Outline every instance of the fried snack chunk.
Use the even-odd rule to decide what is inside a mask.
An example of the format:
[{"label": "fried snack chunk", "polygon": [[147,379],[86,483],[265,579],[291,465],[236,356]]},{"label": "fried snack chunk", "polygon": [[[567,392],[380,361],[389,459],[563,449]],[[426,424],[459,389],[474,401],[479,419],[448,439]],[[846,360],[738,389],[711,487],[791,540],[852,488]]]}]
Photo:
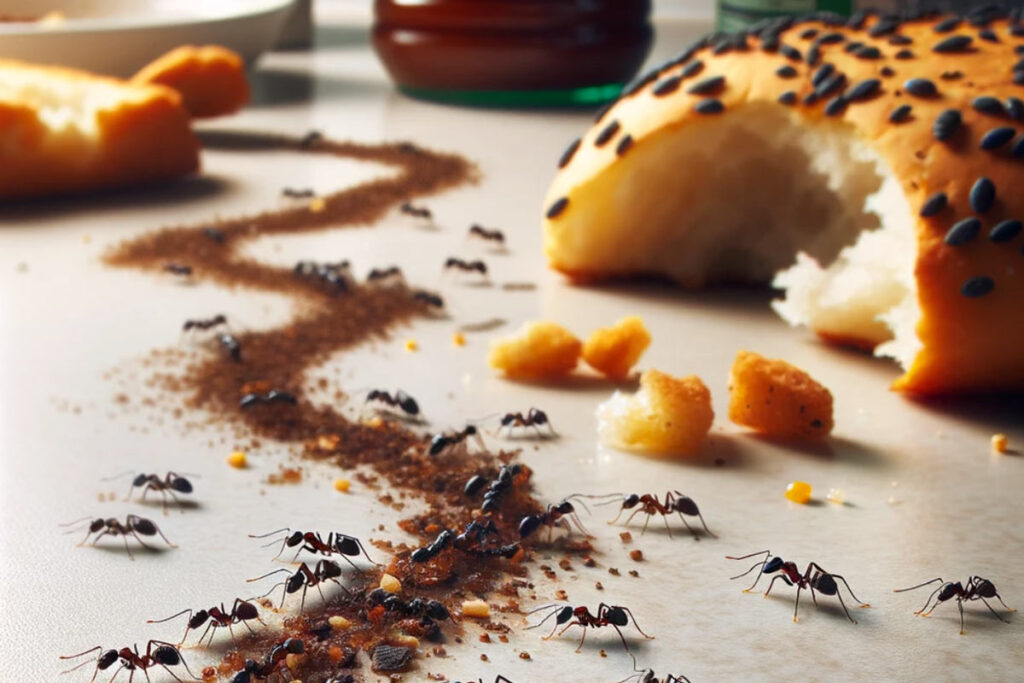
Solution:
[{"label": "fried snack chunk", "polygon": [[737,355],[730,374],[729,385],[730,396],[729,417],[733,422],[770,436],[802,440],[815,440],[825,438],[833,429],[833,396],[827,389],[802,370],[782,360],[765,358],[755,353],[741,350]]},{"label": "fried snack chunk", "polygon": [[651,336],[642,319],[636,316],[630,316],[620,320],[613,327],[601,328],[593,332],[583,347],[582,355],[585,362],[609,378],[617,380],[625,379],[651,342]]},{"label": "fried snack chunk", "polygon": [[700,450],[714,419],[710,391],[699,378],[693,375],[677,378],[655,370],[648,370],[641,375],[639,391],[632,395],[617,392],[597,409],[599,439],[606,445],[620,449],[642,451],[660,456],[685,458],[696,454]]},{"label": "fried snack chunk", "polygon": [[219,46],[181,46],[171,51],[142,68],[130,81],[135,84],[156,84],[170,87],[181,95],[184,105],[193,118],[214,117],[232,113],[243,107],[249,100],[250,92],[243,61],[235,52]]},{"label": "fried snack chunk", "polygon": [[583,344],[570,332],[556,323],[545,321],[525,323],[516,335],[492,341],[488,361],[491,367],[502,370],[508,378],[540,380],[561,378],[573,371],[577,365]]}]

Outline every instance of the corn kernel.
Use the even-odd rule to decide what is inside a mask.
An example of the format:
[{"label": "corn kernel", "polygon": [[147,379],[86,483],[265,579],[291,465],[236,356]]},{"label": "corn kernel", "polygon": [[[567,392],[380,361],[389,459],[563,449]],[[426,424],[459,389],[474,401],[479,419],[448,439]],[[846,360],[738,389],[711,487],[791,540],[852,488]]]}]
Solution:
[{"label": "corn kernel", "polygon": [[329,617],[328,622],[333,630],[340,631],[346,630],[351,627],[352,623],[351,621],[344,617],[339,615]]},{"label": "corn kernel", "polygon": [[380,583],[380,588],[387,592],[392,594],[400,592],[402,587],[400,580],[390,574],[384,573],[381,578]]},{"label": "corn kernel", "polygon": [[314,213],[318,213],[323,212],[326,208],[326,201],[322,198],[317,197],[311,200],[309,204],[309,210]]},{"label": "corn kernel", "polygon": [[810,500],[812,489],[811,485],[802,481],[796,481],[789,483],[784,496],[789,500],[801,504],[805,504]]},{"label": "corn kernel", "polygon": [[1006,434],[999,433],[993,435],[991,438],[991,446],[994,451],[998,453],[1006,453],[1008,446],[1008,438]]},{"label": "corn kernel", "polygon": [[417,341],[413,339],[410,339],[405,342],[405,349],[410,352],[416,352],[419,348]]},{"label": "corn kernel", "polygon": [[245,452],[241,451],[235,451],[230,454],[227,459],[227,463],[232,467],[242,469],[247,467],[247,457]]},{"label": "corn kernel", "polygon": [[462,617],[487,618],[490,616],[490,608],[488,603],[480,599],[463,601],[461,608]]},{"label": "corn kernel", "polygon": [[[290,653],[286,655],[285,662],[289,671],[293,673],[301,668],[304,664],[306,660],[306,654],[298,654]],[[292,683],[296,683],[294,680]]]},{"label": "corn kernel", "polygon": [[842,489],[834,488],[830,488],[826,497],[826,499],[830,502],[841,505],[845,503],[845,493]]},{"label": "corn kernel", "polygon": [[415,649],[419,647],[420,642],[416,637],[399,632],[393,632],[388,635],[387,640],[388,643],[395,646],[404,647]]},{"label": "corn kernel", "polygon": [[350,480],[343,478],[336,478],[334,481],[334,487],[336,491],[341,492],[345,492],[349,491],[351,484]]},{"label": "corn kernel", "polygon": [[455,346],[465,346],[466,342],[465,336],[459,332],[453,333],[452,341]]}]

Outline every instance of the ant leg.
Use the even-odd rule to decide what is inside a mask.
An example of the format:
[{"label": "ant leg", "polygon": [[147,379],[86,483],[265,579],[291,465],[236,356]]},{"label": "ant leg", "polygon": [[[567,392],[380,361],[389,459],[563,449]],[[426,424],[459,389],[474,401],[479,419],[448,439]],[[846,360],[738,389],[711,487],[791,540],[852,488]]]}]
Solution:
[{"label": "ant leg", "polygon": [[625,507],[621,507],[618,512],[618,513],[614,519],[606,523],[609,525],[614,525],[621,516],[622,512],[626,509]]},{"label": "ant leg", "polygon": [[[850,614],[842,598],[841,594],[837,589],[836,595],[839,600],[841,605],[843,608],[845,613],[852,623],[856,624],[857,622]],[[813,593],[813,587],[812,590],[812,595]]]},{"label": "ant leg", "polygon": [[1005,619],[997,613],[991,605],[983,598],[979,596],[982,601],[989,609],[992,613],[997,618],[1004,623],[1010,623],[1009,620]]},{"label": "ant leg", "polygon": [[634,661],[634,669],[636,663],[635,658],[630,650],[626,641],[623,634],[618,626],[614,624],[611,624],[618,634],[626,652],[629,654]]},{"label": "ant leg", "polygon": [[932,600],[939,592],[942,588],[942,585],[931,593],[927,599],[926,602],[922,608],[914,612],[915,615],[924,616],[928,616],[924,614]]},{"label": "ant leg", "polygon": [[846,587],[851,596],[859,603],[859,607],[865,608],[870,606],[870,604],[864,602],[859,599],[854,593],[845,578],[840,575],[831,574],[834,579],[840,580]]},{"label": "ant leg", "polygon": [[959,635],[965,635],[964,623],[963,600],[958,597],[957,602],[959,610],[960,618],[960,628]]},{"label": "ant leg", "polygon": [[1008,612],[1013,612],[1018,611],[1015,609],[1010,607],[1002,600],[1001,596],[997,593],[994,595]]},{"label": "ant leg", "polygon": [[[122,537],[124,543],[125,549],[131,561],[135,559],[131,551],[127,541],[127,536],[125,533]],[[144,543],[142,545],[146,547]],[[137,533],[136,536],[137,539]],[[141,539],[140,542],[141,544]]]},{"label": "ant leg", "polygon": [[[671,540],[672,537],[672,533],[667,519],[667,515],[662,514],[662,516],[666,529],[668,535]],[[646,529],[646,523],[644,528]]]},{"label": "ant leg", "polygon": [[[768,597],[772,589],[775,581],[782,579],[785,583],[789,583],[783,574],[779,574],[772,578],[771,582],[769,584],[767,589],[763,595],[764,599]],[[751,589],[754,587],[751,585]],[[759,576],[758,578],[760,578],[760,574]],[[748,593],[749,591],[750,589],[748,589]]]},{"label": "ant leg", "polygon": [[635,515],[644,510],[641,508],[637,508],[627,519],[624,523],[623,527],[628,527],[631,521]]},{"label": "ant leg", "polygon": [[584,643],[587,632],[587,627],[588,626],[584,625],[582,630],[581,639],[575,651],[576,653],[580,652]]},{"label": "ant leg", "polygon": [[654,637],[647,634],[640,628],[635,617],[629,608],[619,606],[621,609],[628,614],[633,623],[633,624],[637,631],[647,639],[654,639]]},{"label": "ant leg", "polygon": [[327,601],[320,584],[319,581],[316,585],[317,589],[321,596],[323,602],[326,603]]},{"label": "ant leg", "polygon": [[231,623],[229,622],[227,626],[229,630],[229,634],[232,640],[233,644],[237,645],[237,640],[235,635],[233,631],[233,627]]},{"label": "ant leg", "polygon": [[794,610],[793,621],[794,623],[798,623],[798,611],[800,594],[802,587],[798,585],[796,595]]},{"label": "ant leg", "polygon": [[[210,632],[214,622],[210,620],[206,628],[201,635],[199,640],[197,642],[197,647],[201,647],[202,643],[208,632]],[[212,644],[213,636],[211,632],[210,637],[210,644]],[[184,644],[184,638],[182,642]]]}]

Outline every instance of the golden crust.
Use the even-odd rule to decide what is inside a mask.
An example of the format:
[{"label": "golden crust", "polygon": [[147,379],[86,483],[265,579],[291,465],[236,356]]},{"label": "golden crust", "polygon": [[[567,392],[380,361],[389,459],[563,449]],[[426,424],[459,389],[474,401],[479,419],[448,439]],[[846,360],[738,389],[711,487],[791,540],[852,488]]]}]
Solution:
[{"label": "golden crust", "polygon": [[582,355],[585,362],[609,378],[618,380],[626,378],[651,341],[651,336],[641,318],[636,316],[629,316],[617,322],[614,326],[594,331],[583,346]]},{"label": "golden crust", "polygon": [[243,60],[235,52],[219,46],[181,46],[171,51],[142,68],[131,80],[134,84],[156,84],[170,87],[181,94],[185,106],[194,118],[213,117],[232,113],[243,107],[249,101],[250,91]]},{"label": "golden crust", "polygon": [[[881,156],[901,184],[910,206],[916,209],[933,193],[945,192],[950,206],[931,218],[916,217],[916,277],[921,315],[917,333],[923,347],[905,374],[893,384],[896,389],[922,394],[1024,389],[1024,354],[1020,349],[1024,331],[1024,268],[1020,237],[997,244],[985,238],[989,229],[1005,219],[1024,219],[1024,159],[1014,157],[1009,150],[1021,141],[1021,124],[1007,116],[992,116],[971,107],[976,96],[1024,98],[1024,86],[1014,83],[1013,65],[1023,57],[1014,50],[1024,44],[1023,30],[1000,18],[988,26],[999,42],[985,40],[966,21],[951,33],[939,34],[933,28],[939,18],[902,23],[895,32],[910,44],[890,44],[890,33],[874,37],[868,31],[878,20],[870,17],[862,31],[807,21],[780,33],[780,43],[807,52],[812,41],[798,37],[806,28],[843,35],[842,42],[821,45],[822,59],[846,75],[851,85],[876,77],[882,82],[877,95],[847,105],[838,117]],[[783,53],[763,49],[758,38],[748,37],[749,49],[712,54],[712,47],[701,47],[690,60],[703,60],[704,70],[669,96],[655,97],[652,85],[681,72],[687,62],[666,65],[645,86],[622,98],[585,136],[570,162],[557,174],[544,204],[547,210],[564,197],[570,202],[562,212],[545,220],[545,249],[551,266],[578,278],[590,279],[631,273],[594,272],[581,263],[566,261],[563,245],[578,233],[584,234],[594,214],[609,211],[603,199],[608,187],[620,184],[629,172],[628,154],[620,160],[615,149],[625,135],[632,137],[633,150],[658,143],[660,138],[709,116],[696,113],[693,107],[703,96],[686,93],[688,83],[720,74],[726,80],[717,98],[728,112],[751,102],[776,103],[783,92],[793,90],[800,101],[813,90],[809,76],[817,68],[788,58]],[[984,231],[969,244],[952,248],[942,239],[954,223],[973,214],[968,198],[971,186],[981,175],[993,180],[999,195],[993,207],[983,215]],[[963,123],[952,138],[939,142],[931,131],[936,117],[947,108],[960,111]],[[829,96],[811,105],[795,104],[790,111],[807,125],[824,120]],[[1005,126],[1015,129],[1013,141],[995,150],[980,150],[980,139],[993,128]],[[902,84],[912,77],[928,78],[939,87],[937,96],[927,98],[908,96]],[[967,51],[951,54],[933,52],[934,45],[956,34],[971,37]],[[968,297],[960,293],[966,282],[977,277],[991,278],[994,288],[984,296]],[[865,59],[843,49],[853,40],[879,50],[879,59]],[[594,141],[609,121],[620,121],[618,134],[598,148]],[[901,104],[911,104],[914,112],[904,123],[890,123],[890,113]],[[798,70],[799,78],[777,78],[775,71],[786,64]],[[896,59],[901,50],[911,50],[913,59]],[[622,230],[628,229],[627,217],[621,217]]]},{"label": "golden crust", "polygon": [[802,370],[782,360],[765,358],[755,353],[741,350],[737,355],[730,373],[729,384],[730,397],[729,416],[733,422],[771,436],[804,440],[816,440],[826,437],[833,429],[833,398],[829,390],[817,382]]},{"label": "golden crust", "polygon": [[539,380],[561,378],[572,372],[578,363],[583,344],[569,331],[553,322],[541,321],[525,324],[514,336],[492,340],[488,362],[491,367],[502,370],[508,378]]}]

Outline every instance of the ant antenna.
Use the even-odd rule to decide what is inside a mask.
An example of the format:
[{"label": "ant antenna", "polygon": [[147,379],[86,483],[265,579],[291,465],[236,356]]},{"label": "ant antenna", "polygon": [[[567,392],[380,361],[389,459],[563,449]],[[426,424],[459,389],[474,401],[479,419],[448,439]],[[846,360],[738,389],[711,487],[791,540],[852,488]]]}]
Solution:
[{"label": "ant antenna", "polygon": [[133,470],[128,470],[120,474],[108,477],[102,478],[98,481],[111,481],[119,479],[129,475],[134,475],[136,472]]},{"label": "ant antenna", "polygon": [[163,623],[174,619],[182,615],[187,613],[191,614],[193,609],[185,609],[169,617],[163,619],[157,620],[147,620],[146,623]]},{"label": "ant antenna", "polygon": [[[287,527],[273,531],[262,534],[257,535],[249,534],[248,537],[251,538],[265,538],[285,532],[286,533],[291,531],[291,529]],[[261,547],[266,547],[265,545]]]},{"label": "ant antenna", "polygon": [[910,591],[938,582],[942,581],[942,577],[938,577],[931,580],[917,585],[912,587],[900,589],[895,589],[892,591],[896,593]]},{"label": "ant antenna", "polygon": [[564,498],[563,501],[575,500],[586,510],[588,514],[592,514],[591,513],[590,509],[582,499],[583,498],[590,497],[585,494],[574,493]]},{"label": "ant antenna", "polygon": [[[77,654],[65,656],[60,656],[59,659],[66,660],[75,659],[102,649],[102,647],[98,645],[94,647]],[[87,665],[93,663],[92,660],[86,660],[71,668],[61,672],[61,675],[70,673]]]},{"label": "ant antenna", "polygon": [[[74,527],[80,524],[85,521],[90,521],[96,518],[91,516],[86,516],[72,522],[62,524],[58,524],[58,527],[63,528]],[[66,531],[62,533],[65,535],[74,533],[79,530],[76,528],[70,528]]]}]

